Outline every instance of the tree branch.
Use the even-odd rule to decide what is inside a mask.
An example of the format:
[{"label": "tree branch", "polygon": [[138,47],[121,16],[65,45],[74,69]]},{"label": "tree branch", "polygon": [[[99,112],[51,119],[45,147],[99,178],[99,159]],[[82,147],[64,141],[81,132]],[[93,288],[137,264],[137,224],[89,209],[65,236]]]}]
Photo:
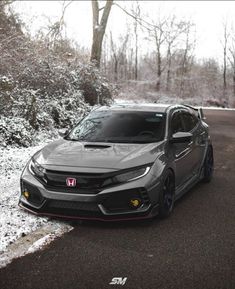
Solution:
[{"label": "tree branch", "polygon": [[112,6],[113,4],[113,0],[107,0],[104,9],[102,16],[100,25],[103,27],[105,27],[107,22],[108,17]]},{"label": "tree branch", "polygon": [[[148,30],[151,30],[156,26],[154,25],[150,23],[149,23],[141,18],[135,15],[134,15],[122,7],[117,3],[115,1],[114,5],[115,5],[120,9],[126,14],[131,17],[143,27]],[[151,26],[152,28],[152,29],[150,28]]]}]

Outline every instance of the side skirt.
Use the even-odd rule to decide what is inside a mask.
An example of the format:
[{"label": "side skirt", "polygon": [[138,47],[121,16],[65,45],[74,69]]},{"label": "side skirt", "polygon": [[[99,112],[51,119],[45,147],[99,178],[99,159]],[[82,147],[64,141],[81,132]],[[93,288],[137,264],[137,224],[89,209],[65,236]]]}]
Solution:
[{"label": "side skirt", "polygon": [[198,175],[194,176],[183,184],[176,188],[175,195],[175,201],[179,199],[181,197],[193,187],[201,180],[200,175],[199,173]]}]

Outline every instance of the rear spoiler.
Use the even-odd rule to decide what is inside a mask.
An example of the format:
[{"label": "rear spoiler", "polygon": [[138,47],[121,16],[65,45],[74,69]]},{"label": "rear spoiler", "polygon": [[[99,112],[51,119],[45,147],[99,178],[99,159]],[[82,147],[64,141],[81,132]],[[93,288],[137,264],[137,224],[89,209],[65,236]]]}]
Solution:
[{"label": "rear spoiler", "polygon": [[201,107],[197,108],[193,107],[194,106],[186,105],[185,104],[183,105],[192,109],[197,112],[198,116],[199,119],[204,120],[206,119],[206,116],[205,118],[204,113]]}]

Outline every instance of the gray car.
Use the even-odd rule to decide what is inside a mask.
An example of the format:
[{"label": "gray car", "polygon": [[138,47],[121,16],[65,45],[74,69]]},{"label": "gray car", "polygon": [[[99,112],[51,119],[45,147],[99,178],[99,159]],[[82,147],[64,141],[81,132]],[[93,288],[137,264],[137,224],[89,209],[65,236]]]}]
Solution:
[{"label": "gray car", "polygon": [[153,104],[149,105],[116,105],[109,107],[101,107],[93,111],[70,130],[65,133],[62,139],[52,142],[39,151],[31,158],[22,172],[21,181],[21,193],[19,205],[23,208],[35,214],[70,218],[106,220],[116,220],[150,218],[158,214],[162,217],[168,217],[172,211],[175,201],[179,198],[200,180],[210,182],[213,172],[213,149],[207,125],[204,120],[202,110],[183,105],[168,105]]}]

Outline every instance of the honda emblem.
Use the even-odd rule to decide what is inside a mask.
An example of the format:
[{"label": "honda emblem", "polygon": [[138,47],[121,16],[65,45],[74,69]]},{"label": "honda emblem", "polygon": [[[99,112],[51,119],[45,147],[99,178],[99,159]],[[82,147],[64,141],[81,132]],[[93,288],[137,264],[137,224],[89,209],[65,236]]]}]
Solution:
[{"label": "honda emblem", "polygon": [[75,187],[76,185],[76,179],[74,178],[67,178],[66,181],[67,186],[70,187]]}]

